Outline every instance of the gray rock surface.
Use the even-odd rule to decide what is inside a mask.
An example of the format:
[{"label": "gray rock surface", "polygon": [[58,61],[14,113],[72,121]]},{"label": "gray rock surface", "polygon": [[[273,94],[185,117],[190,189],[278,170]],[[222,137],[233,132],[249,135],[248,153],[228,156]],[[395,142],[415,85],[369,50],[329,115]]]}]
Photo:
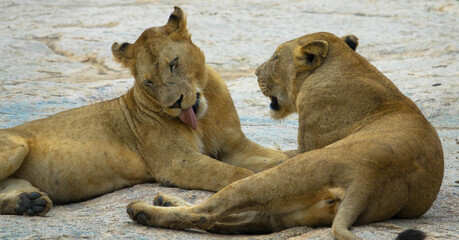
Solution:
[{"label": "gray rock surface", "polygon": [[[297,125],[295,115],[279,123],[269,119],[268,100],[260,94],[253,72],[255,68],[271,55],[280,43],[305,34],[320,31],[332,32],[339,36],[351,33],[360,38],[359,52],[391,79],[408,96],[413,99],[436,128],[440,136],[445,151],[445,176],[440,193],[432,208],[422,218],[407,220],[391,220],[352,228],[354,232],[365,239],[394,239],[397,234],[407,228],[416,228],[428,232],[428,239],[459,239],[459,176],[459,103],[458,58],[459,48],[459,2],[450,0],[427,1],[423,0],[411,1],[394,0],[386,1],[363,0],[359,1],[304,1],[248,0],[224,1],[106,0],[92,1],[72,0],[41,1],[25,0],[19,1],[1,0],[0,5],[0,48],[2,55],[0,59],[0,128],[7,128],[35,119],[42,118],[63,110],[117,97],[130,88],[133,82],[127,71],[122,69],[111,58],[110,47],[113,42],[134,41],[146,27],[164,25],[175,4],[181,6],[188,14],[188,24],[194,41],[205,53],[209,64],[222,74],[231,90],[247,137],[265,146],[279,146],[283,149],[295,149]],[[132,238],[139,239],[287,239],[332,239],[330,228],[317,228],[299,227],[268,235],[236,236],[224,236],[195,231],[179,231],[146,227],[133,223],[125,212],[125,205],[136,198],[150,202],[156,193],[163,192],[180,196],[194,203],[200,203],[212,195],[208,192],[161,187],[157,184],[143,184],[110,193],[85,202],[54,207],[45,217],[0,216],[0,239],[94,238],[101,239]]]}]

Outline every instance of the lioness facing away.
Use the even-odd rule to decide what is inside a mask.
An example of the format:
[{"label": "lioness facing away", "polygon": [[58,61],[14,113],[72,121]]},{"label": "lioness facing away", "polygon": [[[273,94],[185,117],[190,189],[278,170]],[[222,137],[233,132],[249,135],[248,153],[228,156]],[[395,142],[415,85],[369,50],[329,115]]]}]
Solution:
[{"label": "lioness facing away", "polygon": [[230,184],[202,204],[193,206],[174,196],[158,195],[154,201],[154,205],[172,205],[176,207],[153,206],[137,201],[128,205],[127,212],[131,218],[145,225],[181,229],[196,228],[219,233],[263,233],[277,231],[296,226],[313,226],[332,225],[333,235],[338,239],[360,239],[349,230],[351,225],[365,224],[392,218],[411,218],[421,216],[430,208],[438,193],[443,177],[443,151],[436,132],[412,101],[402,94],[395,85],[366,60],[350,48],[339,38],[329,33],[315,33],[289,41],[279,46],[272,57],[257,69],[258,81],[263,94],[271,98],[272,117],[282,118],[293,112],[299,112],[298,150],[290,153],[295,156],[276,167]]},{"label": "lioness facing away", "polygon": [[166,25],[145,30],[134,44],[113,44],[112,51],[115,58],[124,66],[129,68],[135,79],[134,87],[117,99],[66,111],[44,119],[34,121],[9,129],[0,130],[0,214],[45,215],[52,206],[52,202],[61,203],[80,201],[127,186],[156,180],[161,184],[183,188],[216,191],[233,182],[274,166],[288,157],[284,153],[264,148],[247,139],[241,130],[240,122],[228,90],[222,79],[205,64],[204,54],[192,42],[186,27],[186,19],[182,10],[176,6]]}]

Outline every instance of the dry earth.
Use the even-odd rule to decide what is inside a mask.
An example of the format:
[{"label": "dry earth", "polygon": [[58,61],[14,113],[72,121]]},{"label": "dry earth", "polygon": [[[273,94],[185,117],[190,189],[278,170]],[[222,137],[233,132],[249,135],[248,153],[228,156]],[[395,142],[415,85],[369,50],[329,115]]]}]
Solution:
[{"label": "dry earth", "polygon": [[[174,5],[179,5],[187,12],[193,41],[206,53],[208,63],[220,72],[227,81],[238,109],[245,133],[252,139],[266,146],[278,145],[283,149],[295,149],[297,125],[295,116],[280,123],[270,120],[268,113],[268,100],[259,92],[253,70],[273,53],[277,45],[287,40],[312,32],[326,31],[341,35],[352,33],[360,38],[359,52],[390,78],[408,96],[413,99],[437,129],[445,151],[445,176],[440,193],[432,208],[422,218],[409,220],[392,220],[353,228],[354,233],[365,239],[394,239],[397,234],[407,228],[418,228],[428,233],[428,239],[459,239],[459,162],[459,80],[458,66],[459,40],[459,2],[442,0],[434,1],[377,1],[373,0],[351,1],[278,1],[274,0],[194,1],[131,0],[67,1],[1,0],[0,5],[0,121],[0,128],[11,127],[31,120],[48,116],[59,111],[117,97],[130,88],[133,82],[128,73],[113,62],[109,48],[113,42],[134,41],[145,28],[164,24]],[[161,187],[156,184],[143,184],[114,192],[85,202],[54,207],[45,217],[0,216],[0,239],[51,239],[84,238],[111,239],[124,238],[147,239],[280,239],[332,239],[330,228],[317,228],[299,227],[268,235],[236,236],[223,236],[194,231],[187,232],[144,227],[132,222],[125,212],[125,205],[136,198],[150,201],[157,192],[172,193],[195,203],[203,202],[212,193]]]}]

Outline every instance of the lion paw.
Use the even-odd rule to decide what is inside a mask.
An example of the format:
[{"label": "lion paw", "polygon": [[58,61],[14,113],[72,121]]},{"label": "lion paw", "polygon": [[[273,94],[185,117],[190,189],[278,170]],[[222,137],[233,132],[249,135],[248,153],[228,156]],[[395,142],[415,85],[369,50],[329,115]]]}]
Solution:
[{"label": "lion paw", "polygon": [[153,205],[155,206],[168,207],[187,206],[191,206],[191,204],[182,199],[178,197],[173,196],[164,194],[157,194],[154,199],[153,201]]},{"label": "lion paw", "polygon": [[16,208],[15,209],[16,214],[18,215],[22,215],[37,216],[35,215],[43,216],[49,211],[52,206],[52,202],[51,201],[46,194],[44,194],[37,192],[31,192],[29,193],[22,193],[19,195],[18,204]]},{"label": "lion paw", "polygon": [[134,201],[128,205],[126,210],[130,218],[135,221],[143,225],[148,225],[148,221],[152,218],[150,216],[143,211],[141,206],[146,203],[144,203],[139,201]]},{"label": "lion paw", "polygon": [[153,205],[156,206],[161,206],[166,207],[173,206],[173,205],[167,198],[166,199],[163,195],[159,194],[158,195],[157,194],[153,200]]}]

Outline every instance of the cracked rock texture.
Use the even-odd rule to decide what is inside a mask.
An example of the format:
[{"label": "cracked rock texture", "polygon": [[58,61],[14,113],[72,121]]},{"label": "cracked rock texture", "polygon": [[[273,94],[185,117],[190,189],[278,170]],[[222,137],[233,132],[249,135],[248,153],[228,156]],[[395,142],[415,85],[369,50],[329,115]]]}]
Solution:
[{"label": "cracked rock texture", "polygon": [[[5,128],[50,115],[63,110],[117,97],[132,86],[134,80],[111,58],[110,47],[113,42],[135,41],[144,29],[165,24],[174,5],[180,5],[188,14],[188,25],[194,42],[203,50],[210,65],[220,72],[230,88],[243,125],[243,129],[249,138],[265,146],[280,146],[283,150],[296,148],[297,119],[293,116],[280,123],[270,120],[268,110],[269,101],[260,93],[253,73],[255,68],[269,57],[280,43],[312,32],[323,31],[331,32],[339,36],[351,33],[360,38],[359,52],[391,79],[408,96],[414,100],[438,131],[445,151],[445,176],[441,190],[432,208],[421,219],[391,220],[352,228],[353,232],[365,239],[394,239],[398,233],[408,228],[416,228],[425,231],[430,239],[459,239],[459,165],[458,161],[459,151],[459,75],[458,71],[459,35],[459,2],[443,0],[431,1],[420,0],[414,1],[391,0],[385,1],[364,0],[358,1],[312,1],[240,0],[228,1],[180,0],[176,1],[154,0],[105,0],[93,1],[71,0],[41,1],[24,0],[20,1],[1,0],[0,8],[0,127]],[[180,231],[146,227],[133,223],[126,214],[125,207],[129,202],[136,199],[151,201],[157,192],[162,192],[177,195],[197,204],[212,196],[210,192],[161,187],[157,184],[143,184],[119,190],[85,202],[56,206],[44,217],[0,216],[0,239],[94,238],[99,239],[133,238],[138,239],[313,239],[332,239],[331,228],[317,228],[299,227],[268,235],[234,236],[216,235],[198,231]]]}]

